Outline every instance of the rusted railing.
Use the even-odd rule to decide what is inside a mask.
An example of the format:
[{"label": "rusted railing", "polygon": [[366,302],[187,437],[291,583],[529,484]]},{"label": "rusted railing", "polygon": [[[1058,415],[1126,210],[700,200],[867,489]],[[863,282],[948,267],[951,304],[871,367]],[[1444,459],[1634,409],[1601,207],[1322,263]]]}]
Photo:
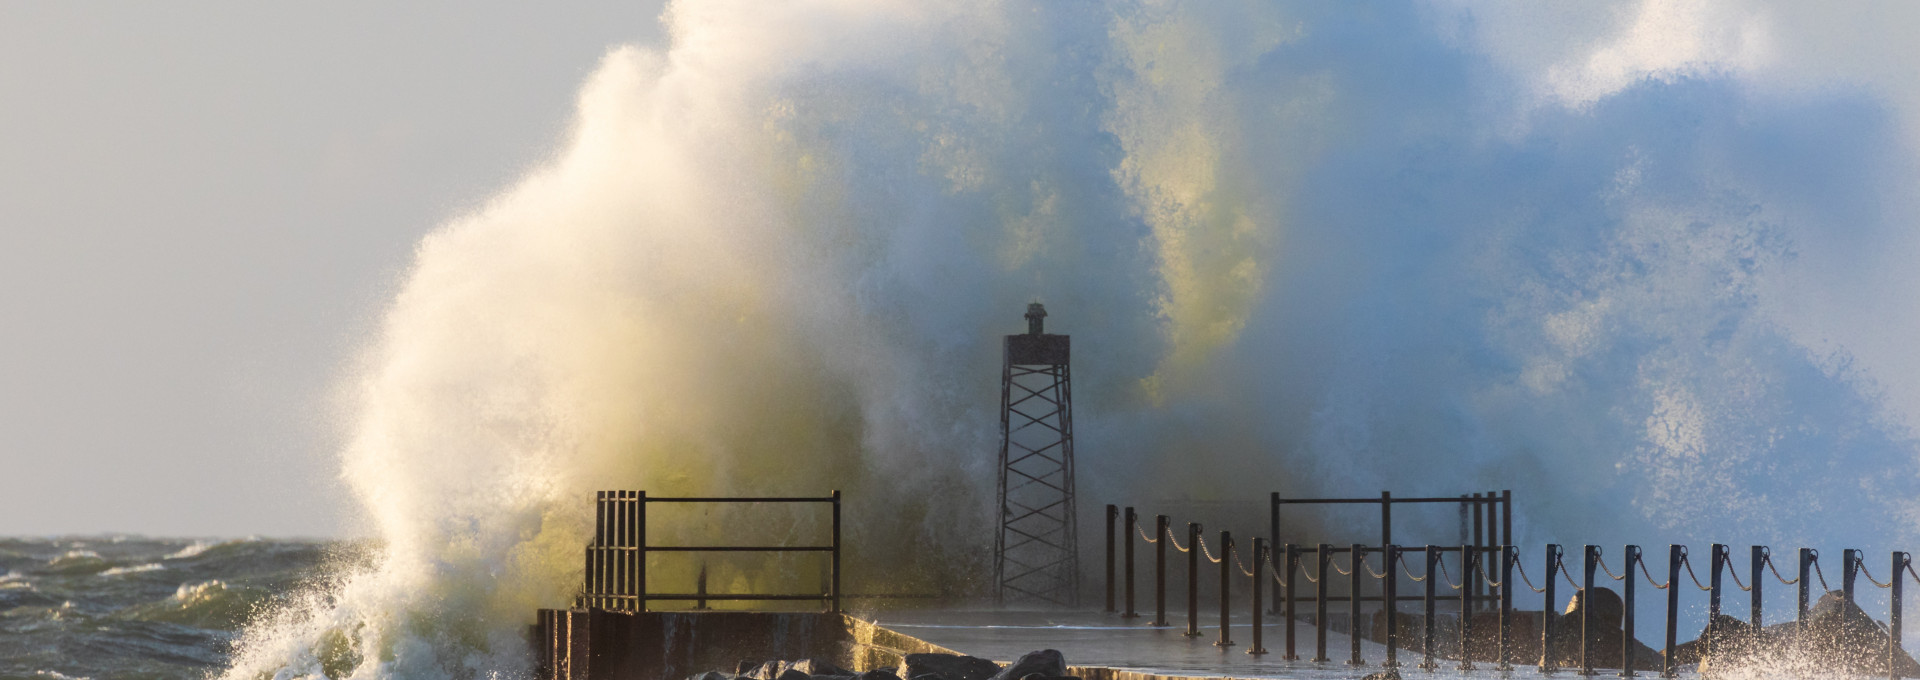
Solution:
[{"label": "rusted railing", "polygon": [[[1621,583],[1623,604],[1620,667],[1622,677],[1635,677],[1636,590],[1641,583],[1666,592],[1661,677],[1675,677],[1682,572],[1707,597],[1708,625],[1700,640],[1705,655],[1712,655],[1718,639],[1725,580],[1730,576],[1737,588],[1751,593],[1750,620],[1756,631],[1763,625],[1763,575],[1769,572],[1783,585],[1797,586],[1796,623],[1808,625],[1812,581],[1817,578],[1827,592],[1817,549],[1798,548],[1795,578],[1782,577],[1766,545],[1750,548],[1750,586],[1734,574],[1731,546],[1712,544],[1708,582],[1699,582],[1685,545],[1668,545],[1665,581],[1655,581],[1639,545],[1624,546],[1621,573],[1612,572],[1599,545],[1582,546],[1579,581],[1570,573],[1562,545],[1546,544],[1541,561],[1542,585],[1533,584],[1516,545],[1405,546],[1397,545],[1300,545],[1255,538],[1250,566],[1241,561],[1230,532],[1220,531],[1218,555],[1207,544],[1200,523],[1188,523],[1185,546],[1172,535],[1170,518],[1157,514],[1151,537],[1139,525],[1136,509],[1109,506],[1108,518],[1124,518],[1123,526],[1109,523],[1108,554],[1124,556],[1124,582],[1115,583],[1116,569],[1109,559],[1108,600],[1123,593],[1123,616],[1135,616],[1134,539],[1156,545],[1154,572],[1155,617],[1150,625],[1167,627],[1167,547],[1187,554],[1187,636],[1200,636],[1200,559],[1219,564],[1219,647],[1232,646],[1232,582],[1247,577],[1251,599],[1248,654],[1264,654],[1266,586],[1273,586],[1272,602],[1283,627],[1284,659],[1296,661],[1296,602],[1314,601],[1314,662],[1329,662],[1327,643],[1331,575],[1346,576],[1350,648],[1347,664],[1363,665],[1360,624],[1363,602],[1379,603],[1374,613],[1385,620],[1386,667],[1399,666],[1400,628],[1397,618],[1399,602],[1420,601],[1424,608],[1420,668],[1436,668],[1438,604],[1444,599],[1458,604],[1459,669],[1474,669],[1471,643],[1476,608],[1484,606],[1497,610],[1494,659],[1500,671],[1513,668],[1513,595],[1522,587],[1542,595],[1547,605],[1541,613],[1539,671],[1551,674],[1559,669],[1554,643],[1561,616],[1553,611],[1558,581],[1563,580],[1578,592],[1593,592],[1602,577]],[[1841,596],[1852,605],[1859,574],[1876,587],[1890,590],[1886,677],[1900,679],[1904,585],[1908,577],[1920,581],[1908,552],[1891,552],[1889,580],[1874,580],[1861,550],[1847,549],[1842,556]],[[1579,673],[1590,674],[1604,661],[1595,657],[1600,623],[1594,619],[1596,606],[1582,606],[1580,618]],[[1399,595],[1400,573],[1425,587],[1423,595]],[[1302,556],[1314,555],[1312,573],[1302,571]],[[1310,596],[1300,593],[1301,577],[1313,586]],[[1364,594],[1369,580],[1378,583],[1378,595]],[[1408,557],[1425,558],[1418,574]],[[1447,565],[1449,555],[1459,571],[1459,579]],[[1503,526],[1500,535],[1511,539],[1511,526]],[[1374,569],[1370,556],[1379,556],[1380,569]],[[1441,581],[1452,592],[1442,597]]]},{"label": "rusted railing", "polygon": [[[583,591],[576,601],[578,607],[644,612],[649,601],[692,601],[703,607],[707,601],[817,601],[825,603],[829,612],[841,612],[841,493],[836,490],[826,497],[648,497],[644,491],[599,491],[596,498],[596,522],[594,539],[586,548],[586,565]],[[831,505],[831,541],[826,546],[712,545],[690,546],[655,546],[647,544],[646,506],[652,503],[814,503]],[[704,592],[704,573],[694,593],[654,593],[647,591],[647,554],[657,552],[687,553],[782,552],[824,553],[829,556],[829,579],[824,593],[752,594]]]}]

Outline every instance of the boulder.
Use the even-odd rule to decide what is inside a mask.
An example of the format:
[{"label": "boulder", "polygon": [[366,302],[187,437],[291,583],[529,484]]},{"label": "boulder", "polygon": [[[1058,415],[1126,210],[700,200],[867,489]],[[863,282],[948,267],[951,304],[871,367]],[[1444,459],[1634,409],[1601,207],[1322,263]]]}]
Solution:
[{"label": "boulder", "polygon": [[[1499,659],[1499,644],[1500,620],[1498,612],[1483,612],[1472,614],[1467,644],[1467,659],[1474,662],[1498,663]],[[1539,612],[1513,611],[1509,623],[1509,646],[1508,659],[1515,664],[1524,664],[1540,658],[1540,632],[1537,627]]]},{"label": "boulder", "polygon": [[689,676],[689,680],[733,680],[733,676],[714,671],[709,671]]},{"label": "boulder", "polygon": [[1556,619],[1554,635],[1546,651],[1557,665],[1564,668],[1577,668],[1581,666],[1583,645],[1583,617],[1588,606],[1592,607],[1594,629],[1591,639],[1586,641],[1595,668],[1620,669],[1626,645],[1634,645],[1635,670],[1659,670],[1662,654],[1637,640],[1628,640],[1622,628],[1624,609],[1621,598],[1612,590],[1595,586],[1590,602],[1585,591],[1577,591],[1562,615]]},{"label": "boulder", "polygon": [[840,668],[828,661],[816,658],[807,658],[792,663],[787,667],[805,673],[811,676],[851,676],[855,675],[852,671]]},{"label": "boulder", "polygon": [[899,677],[903,680],[918,680],[924,676],[931,676],[940,680],[990,680],[1001,670],[999,665],[991,661],[972,656],[945,654],[908,654],[905,658],[905,664],[901,667]]},{"label": "boulder", "polygon": [[854,676],[854,680],[899,680],[896,668],[881,668],[867,671],[856,676]]},{"label": "boulder", "polygon": [[812,680],[812,675],[798,669],[789,667],[782,670],[773,680]]},{"label": "boulder", "polygon": [[1020,659],[995,673],[990,680],[1023,680],[1029,676],[1056,677],[1067,676],[1066,665],[1062,654],[1058,650],[1047,649],[1033,651],[1023,655]]}]

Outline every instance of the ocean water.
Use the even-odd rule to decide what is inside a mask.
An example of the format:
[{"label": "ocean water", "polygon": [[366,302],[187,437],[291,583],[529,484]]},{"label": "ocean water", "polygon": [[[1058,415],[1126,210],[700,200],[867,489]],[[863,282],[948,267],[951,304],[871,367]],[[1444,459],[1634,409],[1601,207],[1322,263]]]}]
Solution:
[{"label": "ocean water", "polygon": [[347,543],[253,539],[207,540],[109,536],[0,539],[0,648],[0,679],[152,679],[201,678],[225,668],[239,629],[281,597],[314,583],[327,565],[356,558],[356,547]]}]

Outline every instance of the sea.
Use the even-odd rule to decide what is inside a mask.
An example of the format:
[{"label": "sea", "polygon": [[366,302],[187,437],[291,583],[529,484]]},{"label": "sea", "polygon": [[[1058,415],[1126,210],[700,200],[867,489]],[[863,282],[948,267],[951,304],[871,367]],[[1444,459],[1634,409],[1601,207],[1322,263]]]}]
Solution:
[{"label": "sea", "polygon": [[151,680],[202,679],[225,668],[234,643],[245,623],[274,605],[280,598],[312,585],[331,566],[363,558],[366,546],[340,541],[245,539],[176,539],[117,536],[0,539],[0,659],[0,680],[108,679]]}]

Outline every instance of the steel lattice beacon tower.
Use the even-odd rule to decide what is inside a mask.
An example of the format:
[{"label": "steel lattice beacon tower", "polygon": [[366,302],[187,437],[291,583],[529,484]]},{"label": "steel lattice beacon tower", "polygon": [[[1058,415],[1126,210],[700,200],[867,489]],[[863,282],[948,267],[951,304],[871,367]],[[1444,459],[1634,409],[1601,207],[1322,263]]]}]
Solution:
[{"label": "steel lattice beacon tower", "polygon": [[1003,603],[1011,597],[1063,605],[1077,605],[1078,575],[1069,347],[1069,336],[1043,334],[1044,307],[1032,302],[1027,310],[1028,333],[1005,337],[1002,387],[1000,470],[998,482],[999,528],[995,544],[996,598]]}]

